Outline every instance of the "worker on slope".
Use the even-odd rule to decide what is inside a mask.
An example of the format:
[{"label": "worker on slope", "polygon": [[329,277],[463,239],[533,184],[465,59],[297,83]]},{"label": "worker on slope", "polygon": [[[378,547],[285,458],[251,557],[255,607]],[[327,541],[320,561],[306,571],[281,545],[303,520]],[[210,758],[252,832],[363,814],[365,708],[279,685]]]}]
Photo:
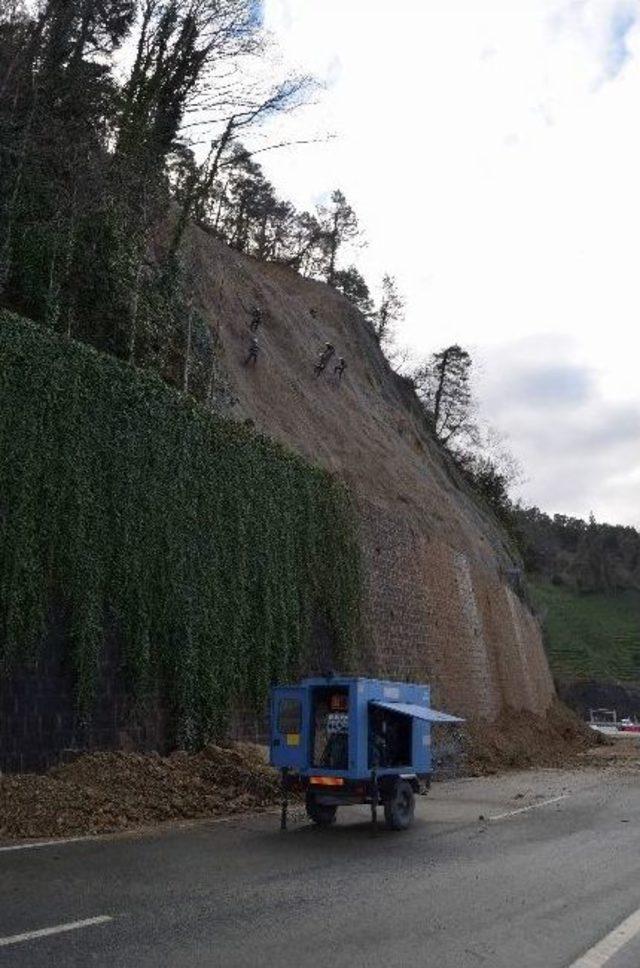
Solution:
[{"label": "worker on slope", "polygon": [[340,382],[346,368],[346,363],[344,358],[340,357],[334,368],[334,374],[337,378],[338,382]]},{"label": "worker on slope", "polygon": [[330,342],[326,342],[325,347],[321,353],[314,367],[315,376],[319,376],[323,372],[327,364],[335,353],[335,348]]},{"label": "worker on slope", "polygon": [[250,341],[249,351],[244,363],[245,366],[251,364],[256,365],[258,358],[260,347],[257,338],[253,336]]},{"label": "worker on slope", "polygon": [[262,311],[260,307],[256,305],[252,308],[251,315],[251,320],[249,326],[251,332],[256,333],[261,325],[263,321]]}]

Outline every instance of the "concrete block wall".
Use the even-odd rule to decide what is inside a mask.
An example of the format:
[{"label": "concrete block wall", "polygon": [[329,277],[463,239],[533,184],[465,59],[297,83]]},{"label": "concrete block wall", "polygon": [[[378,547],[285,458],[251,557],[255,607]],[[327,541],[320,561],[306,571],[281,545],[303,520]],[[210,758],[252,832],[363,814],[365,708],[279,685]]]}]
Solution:
[{"label": "concrete block wall", "polygon": [[40,647],[37,663],[18,668],[13,675],[0,678],[0,772],[41,771],[75,756],[87,749],[162,750],[166,744],[165,722],[160,702],[153,704],[146,718],[141,719],[125,686],[121,673],[116,637],[110,630],[106,635],[98,676],[95,702],[88,719],[80,716],[77,707],[70,664],[68,625],[63,612],[54,611],[49,615],[48,630]]},{"label": "concrete block wall", "polygon": [[[491,720],[507,707],[545,713],[554,693],[538,626],[527,607],[494,568],[469,558],[434,535],[419,532],[403,517],[369,505],[361,505],[361,529],[365,584],[363,608],[364,630],[361,654],[356,658],[352,673],[431,683],[434,703],[449,711]],[[95,705],[87,722],[77,715],[68,650],[68,627],[63,613],[52,613],[38,664],[0,681],[0,771],[43,770],[86,749],[167,750],[168,744],[166,723],[161,701],[153,703],[150,713],[141,721],[126,690],[121,673],[116,636],[110,629],[105,640]],[[243,700],[237,701],[229,728],[231,737],[257,742],[266,741],[268,726],[266,714],[257,715]],[[300,669],[301,676],[335,666],[330,630],[318,616],[314,624],[312,653],[308,668]]]},{"label": "concrete block wall", "polygon": [[544,714],[555,694],[544,651],[539,626],[525,603],[516,595],[496,569],[484,562],[474,561],[439,538],[418,531],[403,518],[372,507],[362,509],[362,534],[366,582],[365,601],[365,642],[362,663],[368,674],[431,681],[435,701],[465,716],[494,719],[505,706]]}]

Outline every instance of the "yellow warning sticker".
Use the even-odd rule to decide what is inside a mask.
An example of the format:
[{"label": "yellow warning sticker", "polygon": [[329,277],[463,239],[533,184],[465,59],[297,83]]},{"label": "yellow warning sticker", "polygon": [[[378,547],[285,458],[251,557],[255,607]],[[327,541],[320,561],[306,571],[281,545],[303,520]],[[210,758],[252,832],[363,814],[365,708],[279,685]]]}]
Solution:
[{"label": "yellow warning sticker", "polygon": [[286,736],[286,742],[288,746],[300,746],[300,733],[287,733]]}]

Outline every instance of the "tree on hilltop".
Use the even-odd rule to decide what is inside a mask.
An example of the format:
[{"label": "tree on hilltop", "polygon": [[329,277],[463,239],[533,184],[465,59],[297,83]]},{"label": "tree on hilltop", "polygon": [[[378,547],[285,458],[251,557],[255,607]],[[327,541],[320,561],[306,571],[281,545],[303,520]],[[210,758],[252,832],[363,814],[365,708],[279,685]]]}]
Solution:
[{"label": "tree on hilltop", "polygon": [[337,258],[339,250],[345,243],[356,240],[360,233],[357,217],[353,209],[342,192],[337,189],[331,194],[331,206],[319,208],[319,216],[322,227],[326,249],[326,283],[335,287],[337,267]]},{"label": "tree on hilltop", "polygon": [[473,363],[470,354],[456,343],[434,354],[423,364],[416,369],[412,375],[416,391],[426,411],[430,415],[437,438],[444,445],[448,447],[465,442],[476,442],[478,435],[477,425],[474,419],[475,403],[471,389],[470,378]]},{"label": "tree on hilltop", "polygon": [[370,316],[374,310],[369,289],[365,279],[356,267],[352,265],[345,269],[335,271],[333,287],[341,292],[366,316]]},{"label": "tree on hilltop", "polygon": [[394,343],[396,333],[395,329],[396,325],[404,316],[404,299],[400,294],[394,277],[386,273],[382,280],[382,292],[380,304],[375,314],[374,321],[374,329],[376,337],[381,347],[386,351],[391,349]]}]

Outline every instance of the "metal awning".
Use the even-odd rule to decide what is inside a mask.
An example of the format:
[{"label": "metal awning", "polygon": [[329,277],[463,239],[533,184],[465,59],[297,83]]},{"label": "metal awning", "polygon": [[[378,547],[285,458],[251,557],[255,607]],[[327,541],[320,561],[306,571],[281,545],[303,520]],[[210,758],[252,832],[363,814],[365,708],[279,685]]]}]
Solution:
[{"label": "metal awning", "polygon": [[465,721],[464,719],[417,704],[408,704],[390,701],[374,700],[370,702],[374,706],[430,722],[437,723],[460,723]]}]

